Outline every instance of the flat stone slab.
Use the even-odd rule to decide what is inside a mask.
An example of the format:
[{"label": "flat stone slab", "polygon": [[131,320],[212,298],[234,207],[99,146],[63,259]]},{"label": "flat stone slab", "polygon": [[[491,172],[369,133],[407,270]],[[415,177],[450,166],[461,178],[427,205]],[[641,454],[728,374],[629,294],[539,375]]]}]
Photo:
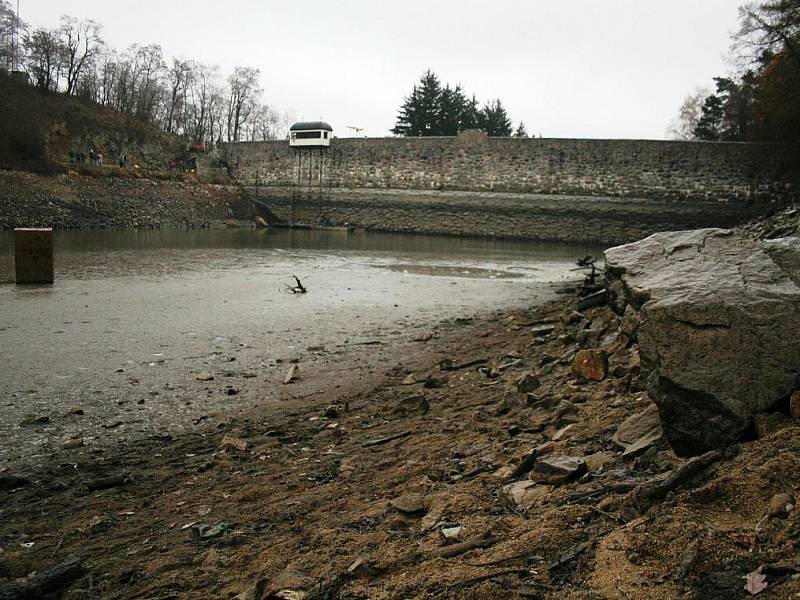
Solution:
[{"label": "flat stone slab", "polygon": [[657,404],[665,435],[677,454],[685,456],[698,454],[710,449],[723,449],[739,438],[755,416],[790,395],[800,379],[800,238],[759,241],[730,230],[705,229],[688,231],[657,233],[643,240],[606,250],[606,282],[611,307],[625,318],[627,332],[638,339],[643,368],[648,374],[648,393]]}]

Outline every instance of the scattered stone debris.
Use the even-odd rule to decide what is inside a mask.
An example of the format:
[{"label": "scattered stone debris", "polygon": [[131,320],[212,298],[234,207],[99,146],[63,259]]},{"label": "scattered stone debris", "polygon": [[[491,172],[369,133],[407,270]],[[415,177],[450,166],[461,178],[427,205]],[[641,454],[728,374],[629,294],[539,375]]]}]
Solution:
[{"label": "scattered stone debris", "polygon": [[463,541],[464,531],[464,527],[459,525],[457,526],[447,527],[443,527],[440,531],[442,537],[444,542],[448,544],[458,543]]},{"label": "scattered stone debris", "polygon": [[586,349],[578,352],[573,361],[572,369],[576,376],[584,380],[595,381],[600,381],[604,379],[606,375],[608,366],[606,351],[602,349]]},{"label": "scattered stone debris", "polygon": [[246,451],[249,445],[247,441],[241,438],[227,434],[223,436],[220,447],[224,449],[233,449],[241,451]]},{"label": "scattered stone debris", "polygon": [[587,471],[587,466],[585,461],[579,458],[567,456],[556,456],[539,459],[536,463],[533,470],[530,475],[531,479],[543,483],[555,485],[563,484],[578,478]]},{"label": "scattered stone debris", "polygon": [[510,505],[518,511],[525,512],[537,504],[537,502],[544,499],[550,491],[551,487],[529,480],[525,480],[505,485],[502,489],[503,494]]},{"label": "scattered stone debris", "polygon": [[417,493],[408,493],[391,500],[390,505],[399,511],[406,514],[422,513],[425,509],[424,499],[422,495]]},{"label": "scattered stone debris", "polygon": [[662,438],[663,434],[658,408],[655,404],[650,403],[645,410],[626,419],[617,429],[611,439],[618,446],[624,450],[623,456],[636,456],[655,444]]},{"label": "scattered stone debris", "polygon": [[535,391],[540,385],[540,381],[536,376],[531,373],[526,373],[517,380],[516,385],[517,390],[522,393],[527,393]]},{"label": "scattered stone debris", "polygon": [[395,413],[400,413],[405,414],[410,413],[425,414],[430,410],[430,405],[427,399],[421,394],[416,394],[414,395],[405,397],[399,400],[394,410]]},{"label": "scattered stone debris", "polygon": [[67,440],[62,444],[62,448],[67,449],[74,449],[79,448],[84,446],[84,439],[79,437],[80,438],[74,438]]},{"label": "scattered stone debris", "polygon": [[230,531],[230,525],[225,522],[220,522],[214,525],[204,524],[196,524],[191,527],[191,534],[193,538],[201,540],[213,539],[221,536]]},{"label": "scattered stone debris", "polygon": [[766,576],[762,573],[763,566],[759,566],[759,568],[748,574],[745,578],[746,582],[744,588],[749,594],[754,596],[759,594],[768,588],[768,584],[766,580]]},{"label": "scattered stone debris", "polygon": [[214,380],[214,376],[209,373],[210,372],[204,371],[195,376],[198,381],[210,381]]},{"label": "scattered stone debris", "polygon": [[793,511],[796,505],[795,497],[791,494],[786,492],[774,495],[769,503],[768,516],[774,518],[787,518],[789,514]]},{"label": "scattered stone debris", "polygon": [[293,364],[290,368],[285,377],[283,383],[288,384],[292,383],[300,379],[299,368],[298,364]]}]

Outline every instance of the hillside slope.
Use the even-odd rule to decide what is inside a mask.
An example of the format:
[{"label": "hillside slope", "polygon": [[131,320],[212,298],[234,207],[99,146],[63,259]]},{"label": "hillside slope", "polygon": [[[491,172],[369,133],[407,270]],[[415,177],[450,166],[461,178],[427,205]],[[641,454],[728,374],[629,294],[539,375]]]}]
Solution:
[{"label": "hillside slope", "polygon": [[150,169],[165,169],[167,159],[175,157],[181,150],[182,142],[177,136],[165,134],[157,128],[124,114],[93,104],[59,94],[43,94],[34,87],[11,80],[7,75],[0,73],[0,167],[45,172],[59,172],[65,169],[60,163],[67,163],[70,150],[87,154],[91,148],[104,154],[106,164],[117,164],[121,156],[127,156],[128,164]]}]

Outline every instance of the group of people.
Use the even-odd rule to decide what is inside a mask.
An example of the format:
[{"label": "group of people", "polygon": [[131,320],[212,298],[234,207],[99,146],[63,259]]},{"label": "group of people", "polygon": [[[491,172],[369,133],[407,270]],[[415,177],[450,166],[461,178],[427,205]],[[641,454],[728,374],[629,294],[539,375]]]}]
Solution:
[{"label": "group of people", "polygon": [[[88,158],[89,166],[104,166],[105,157],[104,154],[93,149],[89,149],[88,153],[81,151],[70,150],[68,154],[70,164],[86,164]],[[122,168],[126,167],[128,162],[127,156],[123,154],[119,159],[119,166]]]}]

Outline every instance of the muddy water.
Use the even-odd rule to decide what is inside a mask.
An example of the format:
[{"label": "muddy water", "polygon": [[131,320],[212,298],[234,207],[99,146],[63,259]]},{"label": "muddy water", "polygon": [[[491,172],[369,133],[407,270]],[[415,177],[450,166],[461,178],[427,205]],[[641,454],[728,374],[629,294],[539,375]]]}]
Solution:
[{"label": "muddy water", "polygon": [[[88,446],[160,432],[178,432],[261,406],[268,412],[273,405],[350,384],[393,366],[436,330],[436,323],[548,298],[554,284],[573,276],[574,259],[601,251],[591,247],[368,233],[289,231],[218,230],[185,232],[63,232],[56,237],[56,283],[52,286],[13,286],[13,237],[0,234],[0,420],[0,464],[46,460],[49,452],[72,437],[82,437]],[[294,362],[300,366],[301,381],[283,386],[285,373]],[[295,274],[310,291],[299,296],[286,291]],[[203,371],[215,379],[197,380]]]}]

